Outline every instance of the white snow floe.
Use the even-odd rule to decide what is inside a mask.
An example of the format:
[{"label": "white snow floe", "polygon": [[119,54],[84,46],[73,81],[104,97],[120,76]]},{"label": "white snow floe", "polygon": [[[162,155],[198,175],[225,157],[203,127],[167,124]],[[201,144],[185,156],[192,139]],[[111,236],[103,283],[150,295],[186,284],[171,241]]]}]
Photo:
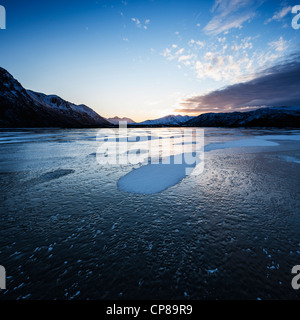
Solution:
[{"label": "white snow floe", "polygon": [[300,159],[295,158],[297,157],[287,156],[280,156],[280,160],[281,159],[287,162],[292,162],[300,164]]},{"label": "white snow floe", "polygon": [[266,140],[259,138],[253,138],[249,139],[243,139],[231,141],[229,141],[221,143],[212,143],[205,146],[205,151],[209,151],[221,149],[231,148],[252,147],[263,147],[278,146],[278,143],[271,141]]},{"label": "white snow floe", "polygon": [[197,161],[193,164],[187,164],[184,157],[181,164],[176,164],[177,157],[183,155],[178,155],[176,156],[171,156],[166,158],[161,162],[157,164],[153,163],[149,163],[137,169],[133,170],[123,177],[119,179],[118,184],[119,190],[131,193],[146,194],[152,194],[161,192],[177,184],[186,177],[188,173],[194,169],[197,163]]},{"label": "white snow floe", "polygon": [[216,269],[210,269],[206,271],[210,274],[212,274],[218,271],[218,268],[214,268]]}]

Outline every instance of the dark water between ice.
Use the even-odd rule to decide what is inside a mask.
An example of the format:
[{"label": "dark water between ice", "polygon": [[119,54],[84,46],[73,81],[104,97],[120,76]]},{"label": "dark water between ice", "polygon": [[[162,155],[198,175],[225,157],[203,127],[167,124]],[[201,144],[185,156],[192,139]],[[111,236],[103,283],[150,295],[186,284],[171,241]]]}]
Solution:
[{"label": "dark water between ice", "polygon": [[[205,152],[205,171],[200,176],[189,176],[176,185],[158,194],[142,195],[129,194],[118,190],[117,181],[132,170],[133,165],[124,165],[120,167],[102,166],[96,162],[97,143],[95,139],[98,130],[5,130],[0,131],[0,262],[7,270],[7,290],[0,290],[0,299],[235,299],[299,299],[300,293],[291,288],[291,268],[300,263],[300,177],[300,141],[280,140],[277,147],[256,147],[228,149]],[[290,134],[281,130],[205,129],[206,144],[259,135]]]}]

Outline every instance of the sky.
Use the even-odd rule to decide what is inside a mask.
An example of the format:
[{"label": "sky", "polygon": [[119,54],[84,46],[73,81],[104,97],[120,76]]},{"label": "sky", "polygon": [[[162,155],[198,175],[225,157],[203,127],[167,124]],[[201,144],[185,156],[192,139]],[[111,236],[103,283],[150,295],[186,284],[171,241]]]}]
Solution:
[{"label": "sky", "polygon": [[297,15],[291,11],[293,6],[300,5],[300,1],[254,0],[181,0],[71,0],[59,1],[55,0],[31,1],[0,0],[0,4],[6,8],[6,30],[0,30],[0,65],[13,75],[25,88],[48,94],[56,94],[64,99],[77,104],[86,104],[104,117],[129,117],[136,121],[158,118],[170,114],[184,114],[197,115],[205,112],[242,111],[269,105],[300,105],[300,83],[297,75],[300,71],[300,29],[292,28],[292,21]]}]

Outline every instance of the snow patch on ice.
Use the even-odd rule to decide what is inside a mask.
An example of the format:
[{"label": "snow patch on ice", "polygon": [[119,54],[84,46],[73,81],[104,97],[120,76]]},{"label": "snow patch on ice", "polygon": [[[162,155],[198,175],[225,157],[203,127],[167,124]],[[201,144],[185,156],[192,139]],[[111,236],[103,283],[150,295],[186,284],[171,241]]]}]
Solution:
[{"label": "snow patch on ice", "polygon": [[210,274],[212,274],[218,271],[218,268],[214,268],[216,269],[210,269],[206,271]]},{"label": "snow patch on ice", "polygon": [[300,163],[300,160],[295,157],[289,156],[280,156],[279,158],[287,162],[289,162]]},{"label": "snow patch on ice", "polygon": [[193,165],[187,164],[183,158],[182,164],[175,164],[174,160],[176,156],[171,156],[164,159],[164,162],[170,162],[167,164],[161,163],[157,164],[149,163],[137,169],[133,170],[123,177],[119,179],[118,184],[119,190],[131,193],[146,194],[152,194],[161,192],[179,183],[186,177],[188,169],[192,169],[195,167],[196,163]]}]

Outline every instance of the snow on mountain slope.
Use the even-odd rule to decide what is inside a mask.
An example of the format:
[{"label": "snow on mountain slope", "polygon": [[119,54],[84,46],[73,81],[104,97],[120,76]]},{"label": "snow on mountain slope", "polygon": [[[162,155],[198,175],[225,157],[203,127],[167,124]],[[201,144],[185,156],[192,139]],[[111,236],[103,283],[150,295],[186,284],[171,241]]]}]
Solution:
[{"label": "snow on mountain slope", "polygon": [[132,119],[124,117],[122,118],[120,118],[116,116],[117,117],[109,118],[105,119],[111,123],[111,124],[118,125],[120,121],[125,121],[129,124],[133,124],[136,122],[132,120]]},{"label": "snow on mountain slope", "polygon": [[0,67],[0,127],[71,127],[93,127],[110,125],[109,123],[90,108],[84,105],[77,106],[64,100],[57,96],[50,96],[24,89],[20,83],[9,73],[4,69]]},{"label": "snow on mountain slope", "polygon": [[181,125],[194,118],[195,117],[190,116],[174,115],[170,115],[157,119],[153,120],[149,120],[139,123],[141,125]]},{"label": "snow on mountain slope", "polygon": [[38,93],[30,90],[27,90],[27,92],[32,98],[45,106],[67,112],[76,112],[82,114],[84,114],[91,118],[95,120],[99,120],[103,121],[105,119],[101,117],[97,114],[97,113],[90,108],[85,105],[81,104],[82,105],[76,105],[65,100],[56,95],[47,95],[42,93]]},{"label": "snow on mountain slope", "polygon": [[275,107],[261,108],[253,111],[245,112],[219,113],[208,113],[200,115],[189,121],[184,125],[187,126],[212,127],[300,127],[300,107]]}]

